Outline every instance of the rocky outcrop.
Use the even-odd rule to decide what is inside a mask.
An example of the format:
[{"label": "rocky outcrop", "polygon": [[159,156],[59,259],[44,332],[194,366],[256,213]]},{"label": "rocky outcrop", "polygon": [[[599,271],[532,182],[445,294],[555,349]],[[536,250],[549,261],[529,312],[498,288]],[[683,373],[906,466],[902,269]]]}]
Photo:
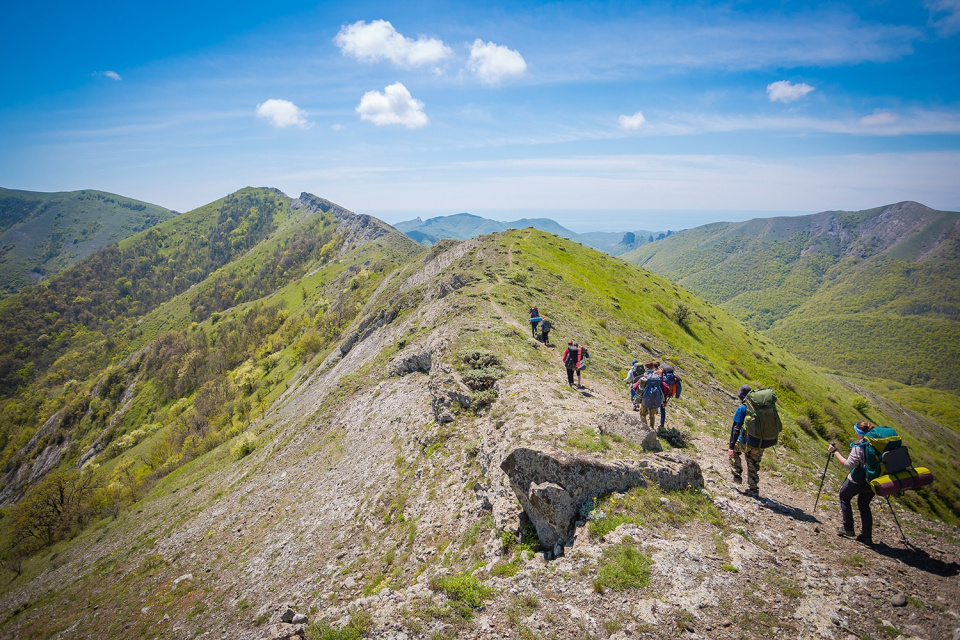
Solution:
[{"label": "rocky outcrop", "polygon": [[597,427],[601,434],[615,436],[627,441],[641,446],[643,450],[657,452],[662,451],[662,446],[659,441],[656,431],[643,421],[631,414],[624,411],[613,411],[600,415]]},{"label": "rocky outcrop", "polygon": [[541,544],[549,548],[572,543],[576,518],[580,506],[589,499],[616,491],[622,492],[634,487],[656,484],[666,490],[674,490],[703,487],[703,477],[699,466],[692,458],[676,453],[664,453],[630,463],[622,461],[606,462],[592,458],[529,448],[518,448],[509,454],[501,465],[520,503],[536,529]]}]

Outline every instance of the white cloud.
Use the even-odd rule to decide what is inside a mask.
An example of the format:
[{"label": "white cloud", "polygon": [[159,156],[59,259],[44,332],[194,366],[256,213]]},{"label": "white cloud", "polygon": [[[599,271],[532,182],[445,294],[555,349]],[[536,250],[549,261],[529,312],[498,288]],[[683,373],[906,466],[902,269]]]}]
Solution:
[{"label": "white cloud", "polygon": [[527,64],[520,53],[505,46],[489,42],[485,43],[480,39],[476,39],[471,47],[470,57],[467,63],[467,68],[478,76],[482,82],[491,85],[497,85],[505,77],[522,75],[526,69]]},{"label": "white cloud", "polygon": [[860,125],[871,127],[891,125],[899,120],[899,116],[891,112],[878,109],[872,114],[861,118],[858,121]]},{"label": "white cloud", "polygon": [[343,125],[339,123],[336,123],[330,126],[333,131],[341,131],[345,128],[344,127]]},{"label": "white cloud", "polygon": [[297,126],[301,128],[307,128],[311,125],[307,120],[307,113],[289,101],[281,99],[270,99],[256,106],[256,116],[268,119],[273,126],[280,128],[285,128],[291,126]]},{"label": "white cloud", "polygon": [[619,124],[621,128],[628,130],[637,130],[645,123],[645,119],[640,110],[634,114],[629,116],[625,115],[619,115]]},{"label": "white cloud", "polygon": [[122,77],[116,72],[111,70],[109,70],[102,73],[106,77],[116,81],[121,81]]},{"label": "white cloud", "polygon": [[788,103],[799,99],[816,89],[805,83],[794,84],[785,80],[772,83],[767,86],[767,90],[768,96],[771,102],[778,102]]},{"label": "white cloud", "polygon": [[412,129],[422,127],[428,123],[428,119],[423,110],[424,103],[412,97],[406,87],[398,82],[386,87],[383,93],[374,90],[364,94],[356,110],[362,118],[380,126],[395,124],[400,124]]},{"label": "white cloud", "polygon": [[397,31],[390,22],[383,20],[375,20],[368,24],[364,20],[342,27],[334,40],[344,55],[349,55],[363,62],[374,62],[382,60],[388,60],[399,66],[408,67],[437,63],[450,55],[452,50],[440,40],[421,36],[416,40],[405,37]]},{"label": "white cloud", "polygon": [[960,0],[926,0],[925,5],[930,12],[930,24],[938,31],[941,36],[947,37],[960,32]]}]

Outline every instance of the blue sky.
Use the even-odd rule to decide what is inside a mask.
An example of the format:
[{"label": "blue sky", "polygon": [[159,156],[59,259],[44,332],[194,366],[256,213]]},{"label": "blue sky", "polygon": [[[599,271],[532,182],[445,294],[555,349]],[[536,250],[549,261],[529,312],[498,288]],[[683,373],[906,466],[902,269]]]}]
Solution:
[{"label": "blue sky", "polygon": [[946,210],[960,207],[960,0],[880,0],[851,3],[781,2],[444,3],[186,2],[13,3],[0,22],[0,186],[45,192],[94,187],[185,211],[248,185],[277,187],[291,195],[310,192],[390,222],[466,211],[494,219],[549,216],[578,231],[689,227],[712,220],[872,207],[908,199]]}]

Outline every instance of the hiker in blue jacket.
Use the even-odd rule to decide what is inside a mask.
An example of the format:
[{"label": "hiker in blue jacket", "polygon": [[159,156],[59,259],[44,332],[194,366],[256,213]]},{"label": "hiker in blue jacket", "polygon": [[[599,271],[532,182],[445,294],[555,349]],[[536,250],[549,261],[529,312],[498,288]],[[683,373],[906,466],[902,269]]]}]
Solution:
[{"label": "hiker in blue jacket", "polygon": [[[845,459],[832,442],[827,450],[850,472],[838,492],[843,526],[836,530],[841,537],[853,538],[865,544],[872,544],[873,519],[870,504],[875,494],[866,479],[865,461],[866,435],[874,428],[874,424],[864,421],[854,424],[854,430],[859,439],[856,443],[852,443],[850,455]],[[855,535],[851,502],[856,497],[861,523],[861,535]]]},{"label": "hiker in blue jacket", "polygon": [[738,484],[742,483],[743,464],[740,458],[742,453],[746,461],[748,480],[748,488],[744,495],[755,497],[759,497],[759,472],[763,449],[747,445],[743,427],[747,414],[746,398],[752,388],[747,384],[743,384],[738,391],[738,397],[741,403],[735,411],[728,445],[728,453],[734,482]]}]

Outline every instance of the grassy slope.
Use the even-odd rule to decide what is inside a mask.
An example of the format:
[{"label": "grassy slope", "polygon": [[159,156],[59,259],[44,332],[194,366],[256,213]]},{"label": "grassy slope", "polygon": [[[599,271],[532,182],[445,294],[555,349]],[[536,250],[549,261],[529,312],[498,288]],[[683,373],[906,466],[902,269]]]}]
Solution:
[{"label": "grassy slope", "polygon": [[[588,342],[592,353],[601,354],[599,368],[610,377],[624,370],[629,362],[647,355],[646,344],[701,380],[714,380],[717,386],[733,391],[745,380],[755,386],[771,386],[777,390],[788,435],[808,462],[816,467],[821,445],[830,438],[842,443],[851,438],[848,425],[863,418],[907,430],[913,424],[894,413],[881,413],[875,406],[864,414],[853,408],[853,398],[863,391],[804,362],[762,334],[678,286],[645,270],[635,271],[628,264],[533,231],[526,243],[516,243],[523,253],[518,257],[535,268],[528,276],[528,284],[545,290],[543,294],[533,290],[504,300],[519,318],[531,302],[539,302],[540,311],[549,315],[557,327],[556,338],[566,335]],[[913,505],[955,521],[960,501],[960,443],[956,433],[941,425],[915,438],[904,436],[918,460],[935,470],[942,482],[936,491],[922,496],[913,493],[907,498]],[[673,321],[671,315],[680,303],[694,312],[686,330]],[[722,438],[728,429],[726,416],[712,430]],[[626,346],[617,341],[617,335],[626,338]],[[523,232],[510,232],[507,236],[517,237]],[[522,263],[516,265],[522,278]]]},{"label": "grassy slope", "polygon": [[25,286],[56,273],[78,262],[98,248],[111,244],[173,217],[175,213],[162,207],[113,194],[91,190],[57,193],[42,193],[0,189],[0,296],[10,295]]}]

